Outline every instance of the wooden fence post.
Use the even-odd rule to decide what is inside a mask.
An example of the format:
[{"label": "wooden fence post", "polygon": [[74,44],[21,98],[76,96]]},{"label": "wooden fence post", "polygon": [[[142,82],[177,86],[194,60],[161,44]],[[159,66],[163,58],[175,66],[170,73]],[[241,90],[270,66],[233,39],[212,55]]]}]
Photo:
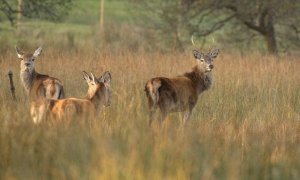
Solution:
[{"label": "wooden fence post", "polygon": [[13,72],[10,70],[8,73],[10,84],[10,89],[12,94],[13,100],[16,100],[15,91],[15,89],[13,79]]}]

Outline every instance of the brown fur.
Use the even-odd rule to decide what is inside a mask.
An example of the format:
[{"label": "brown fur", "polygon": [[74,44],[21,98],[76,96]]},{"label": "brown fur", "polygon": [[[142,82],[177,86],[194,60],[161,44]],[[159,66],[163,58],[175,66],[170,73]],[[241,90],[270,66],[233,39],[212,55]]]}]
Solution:
[{"label": "brown fur", "polygon": [[52,108],[50,109],[51,111],[52,116],[61,119],[65,116],[70,117],[74,117],[74,115],[89,115],[96,116],[98,112],[99,112],[101,107],[105,105],[105,99],[106,93],[105,91],[107,87],[102,83],[100,83],[97,87],[95,94],[91,95],[91,97],[87,96],[87,97],[81,99],[79,98],[71,98],[56,100],[50,100],[54,102]]},{"label": "brown fur", "polygon": [[51,80],[50,87],[50,96],[52,96],[53,97],[55,93],[56,89],[55,91],[55,82],[52,78]]},{"label": "brown fur", "polygon": [[[29,96],[31,100],[34,100],[42,98],[55,99],[62,99],[64,96],[64,92],[63,87],[61,81],[55,78],[45,75],[34,72],[33,75],[32,84],[29,90]],[[56,86],[60,89],[59,92],[56,92]]]},{"label": "brown fur", "polygon": [[[34,123],[38,123],[42,121],[42,119],[55,119],[56,121],[60,121],[64,119],[68,122],[74,118],[78,116],[82,117],[93,116],[91,117],[97,116],[103,106],[110,106],[110,91],[109,82],[94,80],[93,83],[88,82],[89,86],[88,93],[85,98],[77,98],[57,99],[59,100],[51,99],[41,99],[31,102],[31,115],[33,119]],[[91,82],[91,79],[86,80]]]},{"label": "brown fur", "polygon": [[212,83],[211,70],[214,67],[211,65],[212,59],[216,57],[216,54],[209,53],[209,54],[205,56],[201,54],[195,54],[195,58],[200,61],[197,66],[195,66],[191,72],[188,72],[180,76],[174,77],[175,78],[158,77],[150,79],[146,84],[145,89],[149,107],[150,113],[149,126],[151,126],[156,111],[159,107],[161,113],[160,124],[164,121],[168,113],[173,112],[182,112],[183,119],[184,123],[189,119],[190,115],[198,100],[198,96],[204,91],[209,89]]},{"label": "brown fur", "polygon": [[41,48],[39,48],[32,54],[23,52],[16,48],[16,51],[18,56],[21,60],[21,68],[20,77],[23,85],[25,89],[28,93],[31,100],[35,100],[40,98],[59,99],[63,98],[64,96],[64,92],[63,87],[61,81],[55,78],[51,77],[50,76],[41,74],[35,71],[35,60],[39,55],[41,52]]}]

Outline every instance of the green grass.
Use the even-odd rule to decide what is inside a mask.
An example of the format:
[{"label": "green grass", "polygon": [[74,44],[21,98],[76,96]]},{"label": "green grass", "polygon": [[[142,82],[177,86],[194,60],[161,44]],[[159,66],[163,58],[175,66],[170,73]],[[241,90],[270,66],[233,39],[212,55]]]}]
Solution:
[{"label": "green grass", "polygon": [[[100,44],[99,41],[104,41],[98,37],[99,31],[99,15],[100,5],[98,0],[89,0],[85,1],[81,0],[75,0],[72,8],[68,16],[64,18],[62,22],[52,22],[34,19],[23,19],[21,29],[21,35],[17,36],[15,28],[10,26],[8,21],[1,22],[0,27],[0,40],[1,44],[6,44],[7,48],[1,45],[2,52],[12,48],[17,44],[26,47],[35,47],[38,45],[42,45],[67,48],[71,49],[75,47],[80,48],[87,43],[91,44]],[[132,21],[133,15],[129,12],[130,6],[129,1],[114,0],[105,1],[105,23],[107,32],[113,32],[123,28],[123,26]]]},{"label": "green grass", "polygon": [[[100,0],[76,0],[72,9],[69,14],[69,15],[65,20],[65,22],[70,23],[83,24],[90,25],[94,25],[99,22]],[[117,23],[132,21],[130,20],[134,17],[133,16],[130,12],[130,8],[131,6],[129,2],[125,0],[105,0],[105,21],[110,22],[119,22]]]},{"label": "green grass", "polygon": [[98,22],[99,20],[100,1],[96,0],[88,0],[84,1],[80,0],[76,0],[72,9],[69,13],[68,17],[65,18],[65,22],[77,24],[92,25]]}]

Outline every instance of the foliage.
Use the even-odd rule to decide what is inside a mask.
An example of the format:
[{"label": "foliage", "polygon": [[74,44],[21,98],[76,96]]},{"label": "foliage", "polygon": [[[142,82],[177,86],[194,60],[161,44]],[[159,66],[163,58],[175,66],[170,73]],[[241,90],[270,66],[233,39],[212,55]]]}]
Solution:
[{"label": "foliage", "polygon": [[[14,35],[15,29],[9,27],[8,22],[0,11],[0,41],[8,42],[7,46],[13,46],[19,41],[25,44],[44,44],[48,46],[56,46],[58,47],[70,45],[64,49],[72,49],[73,47],[80,48],[79,44],[92,43],[99,48],[110,46],[113,49],[124,48],[133,50],[137,49],[161,51],[171,51],[188,49],[192,45],[190,40],[193,35],[194,40],[199,48],[207,48],[214,47],[223,48],[228,51],[237,49],[244,53],[249,53],[259,51],[263,53],[267,52],[267,46],[265,42],[265,37],[258,32],[249,28],[240,20],[247,16],[254,16],[255,4],[260,3],[264,3],[260,6],[265,7],[271,3],[276,3],[276,1],[256,1],[243,10],[248,1],[224,1],[213,4],[216,0],[210,1],[184,0],[167,0],[163,1],[153,0],[149,1],[139,0],[120,0],[106,1],[105,6],[105,34],[101,38],[98,31],[99,15],[99,0],[93,0],[85,1],[83,0],[72,0],[69,10],[66,6],[61,7],[62,12],[70,14],[65,16],[59,16],[57,20],[64,20],[61,22],[49,22],[45,14],[43,15],[36,14],[36,16],[43,17],[44,20],[23,18],[21,29],[21,36]],[[276,9],[274,23],[276,39],[276,43],[280,53],[285,52],[297,52],[299,48],[299,40],[300,36],[298,11],[294,9],[300,8],[297,2],[288,1],[278,2],[282,7]],[[235,2],[239,9],[238,14],[244,13],[246,15],[239,15],[240,19],[230,10],[225,8],[225,3]],[[16,7],[17,0],[13,1],[6,1]],[[13,21],[17,14],[13,14]],[[0,49],[5,49],[5,46],[1,46]],[[252,22],[256,22],[254,17]],[[218,3],[218,7],[214,6]],[[290,4],[294,4],[292,8]]]},{"label": "foliage", "polygon": [[[4,14],[6,18],[10,21],[12,25],[15,23],[17,17],[17,13],[21,13],[23,17],[30,18],[36,18],[40,19],[56,21],[60,20],[65,16],[67,15],[72,5],[73,0],[24,0],[26,1],[20,0],[15,0],[11,1],[5,0],[0,0],[0,13]],[[18,9],[18,6],[20,6],[20,9]]]},{"label": "foliage", "polygon": [[60,19],[69,13],[72,4],[72,0],[53,0],[49,1],[41,0],[26,0],[22,9],[23,9],[23,13],[22,13],[25,17],[32,18],[38,18],[52,20],[56,21],[57,20],[62,20]]},{"label": "foliage", "polygon": [[175,49],[184,50],[184,42],[186,39],[187,34],[184,29],[185,29],[185,23],[187,22],[184,15],[184,11],[182,11],[181,5],[179,1],[170,0],[160,1],[156,0],[150,1],[140,1],[130,0],[135,6],[136,11],[139,16],[136,20],[140,26],[145,27],[152,30],[152,31],[157,37],[156,41],[149,43],[160,44],[165,44],[159,46],[166,46],[170,49],[174,50]]},{"label": "foliage", "polygon": [[[137,4],[145,18],[150,19],[155,19],[157,23],[151,23],[154,21],[143,21],[164,33],[168,33],[167,37],[172,35],[175,40],[176,44],[181,44],[187,42],[192,35],[205,38],[214,35],[219,39],[228,40],[222,43],[226,44],[234,39],[239,38],[248,41],[258,40],[263,41],[268,52],[272,54],[276,54],[279,46],[280,50],[292,49],[300,46],[299,42],[300,34],[300,19],[300,15],[299,11],[300,5],[299,1],[293,0],[283,1],[273,0],[269,1],[229,0],[179,0],[173,1],[169,0],[161,2],[157,0],[149,1],[144,0],[138,1],[131,0]],[[235,41],[235,43],[244,43],[244,41]]]}]

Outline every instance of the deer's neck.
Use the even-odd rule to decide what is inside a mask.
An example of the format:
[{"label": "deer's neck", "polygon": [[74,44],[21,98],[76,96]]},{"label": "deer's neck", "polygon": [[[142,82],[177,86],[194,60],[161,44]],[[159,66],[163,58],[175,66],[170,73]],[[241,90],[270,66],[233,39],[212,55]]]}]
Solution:
[{"label": "deer's neck", "polygon": [[86,98],[90,100],[95,107],[96,111],[96,114],[98,114],[101,108],[104,104],[104,99],[102,97],[102,88],[98,88],[100,89],[97,89],[94,93],[88,94]]},{"label": "deer's neck", "polygon": [[211,87],[212,83],[212,76],[211,72],[207,72],[201,71],[197,66],[195,67],[194,67],[192,71],[184,74],[187,78],[191,79],[192,82],[194,87],[197,89],[197,93],[199,94],[206,90],[207,90]]},{"label": "deer's neck", "polygon": [[29,92],[33,84],[33,81],[37,73],[36,73],[34,69],[32,72],[22,71],[20,73],[20,78],[23,85],[26,91]]}]

